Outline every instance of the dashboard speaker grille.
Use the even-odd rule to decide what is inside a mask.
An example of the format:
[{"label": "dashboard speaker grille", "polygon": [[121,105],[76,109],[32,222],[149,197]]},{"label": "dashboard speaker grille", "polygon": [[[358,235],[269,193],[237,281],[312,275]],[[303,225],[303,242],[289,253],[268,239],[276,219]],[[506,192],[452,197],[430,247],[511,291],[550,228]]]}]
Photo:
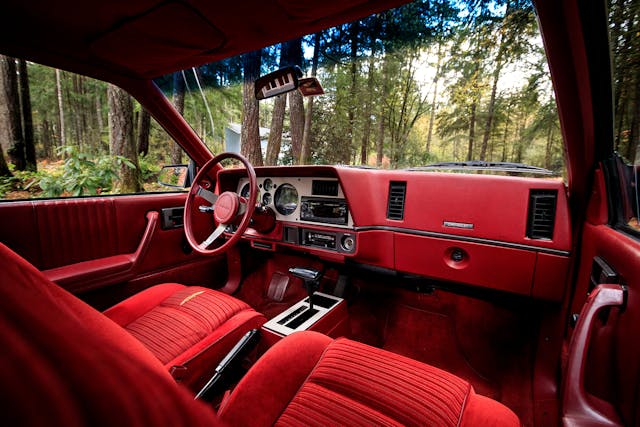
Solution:
[{"label": "dashboard speaker grille", "polygon": [[388,201],[387,218],[394,220],[403,220],[404,216],[405,201],[406,191],[406,182],[402,181],[391,181],[389,187]]},{"label": "dashboard speaker grille", "polygon": [[555,221],[557,194],[557,190],[534,190],[530,190],[527,230],[526,234],[528,238],[535,239],[553,239],[553,234]]}]

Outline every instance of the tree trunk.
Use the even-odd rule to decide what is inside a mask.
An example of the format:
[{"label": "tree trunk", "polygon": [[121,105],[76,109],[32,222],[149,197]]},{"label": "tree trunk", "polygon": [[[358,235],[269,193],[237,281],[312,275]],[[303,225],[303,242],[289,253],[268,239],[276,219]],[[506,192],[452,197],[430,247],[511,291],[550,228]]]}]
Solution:
[{"label": "tree trunk", "polygon": [[26,61],[21,58],[18,62],[21,106],[22,111],[23,127],[23,134],[25,146],[25,151],[26,169],[32,171],[37,171],[37,164],[35,148],[32,113],[28,74]]},{"label": "tree trunk", "polygon": [[2,79],[4,92],[2,98],[7,108],[8,116],[6,119],[6,126],[9,131],[10,143],[7,153],[11,161],[17,170],[25,170],[26,166],[25,147],[22,130],[20,107],[20,102],[18,88],[18,78],[15,59],[10,57],[4,56],[0,58],[1,66],[0,72]]},{"label": "tree trunk", "polygon": [[51,131],[48,119],[44,119],[41,125],[42,142],[43,144],[44,156],[46,159],[50,159],[53,157],[52,148]]},{"label": "tree trunk", "polygon": [[148,111],[143,107],[141,108],[138,120],[138,154],[145,156],[148,154],[149,146],[150,120],[150,116]]},{"label": "tree trunk", "polygon": [[58,112],[58,140],[61,147],[66,145],[66,134],[64,114],[63,99],[61,79],[61,72],[59,69],[55,69],[56,87],[57,100]]},{"label": "tree trunk", "polygon": [[527,126],[527,120],[525,116],[522,120],[517,131],[516,142],[515,147],[514,145],[515,152],[513,161],[516,163],[522,163],[523,152],[524,150],[524,145],[522,140],[522,136]]},{"label": "tree trunk", "polygon": [[506,155],[506,151],[508,136],[509,125],[510,115],[510,109],[507,110],[507,115],[505,121],[504,131],[502,143],[502,150],[501,161],[505,163],[507,159]]},{"label": "tree trunk", "polygon": [[307,106],[305,111],[305,115],[303,133],[300,158],[299,164],[307,164],[310,154],[310,137],[312,121],[313,107],[314,103],[314,99],[311,95],[307,102]]},{"label": "tree trunk", "polygon": [[550,124],[548,127],[545,149],[545,166],[543,166],[547,169],[551,169],[551,157],[553,141],[553,128]]},{"label": "tree trunk", "polygon": [[434,125],[436,113],[437,103],[438,85],[440,77],[441,70],[442,54],[442,42],[440,39],[438,43],[436,70],[434,78],[434,91],[432,97],[428,130],[426,144],[426,153],[430,154],[431,145]]},{"label": "tree trunk", "polygon": [[1,148],[0,151],[0,176],[8,177],[13,175],[12,174],[7,164],[3,153]]},{"label": "tree trunk", "polygon": [[[311,130],[313,111],[314,97],[310,96],[308,100],[305,115],[303,135],[300,160],[300,164],[306,164],[310,154],[310,146]],[[312,66],[311,75],[316,77],[319,58],[321,36],[321,32],[317,32],[314,36],[314,52],[312,60]]]},{"label": "tree trunk", "polygon": [[122,156],[130,161],[135,165],[135,169],[123,164],[120,166],[119,175],[119,189],[121,193],[136,193],[142,191],[137,156],[137,152],[134,138],[133,119],[133,103],[131,97],[123,90],[109,83],[107,91],[109,109],[110,153],[115,156]]},{"label": "tree trunk", "polygon": [[368,67],[369,67],[367,79],[367,89],[364,116],[364,123],[360,154],[360,158],[361,164],[366,165],[368,162],[368,152],[370,141],[371,127],[372,121],[371,114],[373,99],[374,82],[375,54],[375,48],[376,44],[374,39],[371,43],[371,52]]},{"label": "tree trunk", "polygon": [[291,154],[295,164],[299,164],[302,148],[302,140],[304,132],[304,107],[303,98],[299,91],[294,91],[289,93],[290,130],[291,140]]},{"label": "tree trunk", "polygon": [[[181,72],[174,72],[173,77],[173,104],[176,110],[182,115],[184,114],[185,86],[184,78]],[[182,149],[175,141],[172,143],[171,156],[171,164],[182,164]]]},{"label": "tree trunk", "polygon": [[[266,156],[266,165],[276,165],[280,154],[283,128],[287,96],[283,94],[276,97],[274,101],[274,106],[272,115],[269,135]],[[280,68],[284,67],[288,61],[288,43],[281,43],[280,48]]]},{"label": "tree trunk", "polygon": [[[484,131],[479,160],[485,160],[486,155],[487,151],[488,143],[490,137],[495,111],[495,107],[497,87],[499,79],[500,72],[502,67],[502,60],[498,59],[496,63],[496,67],[493,74],[493,83],[492,88]],[[499,48],[502,49],[502,46]]]},{"label": "tree trunk", "polygon": [[97,136],[99,144],[98,145],[102,148],[102,135],[104,128],[102,106],[101,98],[99,90],[95,94],[95,104],[97,124]]},{"label": "tree trunk", "polygon": [[473,152],[475,137],[475,129],[476,115],[477,101],[474,94],[473,102],[470,107],[469,130],[468,144],[467,161],[473,160]]},{"label": "tree trunk", "polygon": [[350,48],[350,76],[351,78],[349,94],[350,100],[348,111],[348,128],[347,132],[348,144],[347,150],[345,150],[346,155],[345,160],[345,164],[350,164],[351,151],[355,149],[356,145],[355,140],[355,120],[357,100],[357,76],[358,72],[357,61],[358,42],[359,22],[357,21],[351,24],[350,39],[351,39]]},{"label": "tree trunk", "polygon": [[639,164],[638,157],[639,152],[637,151],[640,145],[640,74],[636,76],[635,87],[635,100],[633,108],[630,126],[629,139],[626,152],[626,156],[629,161],[636,164]]},{"label": "tree trunk", "polygon": [[[294,164],[299,164],[302,148],[302,141],[304,133],[304,122],[305,118],[303,97],[298,90],[288,93],[290,124],[291,146],[291,153]],[[288,47],[287,51],[289,65],[295,65],[302,66],[302,39],[298,38],[287,43]]]},{"label": "tree trunk", "polygon": [[280,153],[283,127],[284,117],[286,106],[287,95],[280,95],[275,98],[269,135],[266,156],[266,165],[276,165]]},{"label": "tree trunk", "polygon": [[383,161],[385,128],[386,112],[385,105],[388,92],[389,83],[388,82],[390,72],[389,71],[389,65],[387,55],[384,55],[382,69],[382,76],[383,80],[381,97],[380,97],[378,117],[377,116],[378,124],[378,131],[376,145],[376,165],[381,168]]},{"label": "tree trunk", "polygon": [[243,68],[243,106],[242,117],[241,140],[241,154],[247,158],[249,162],[256,166],[263,166],[263,161],[260,141],[259,128],[259,106],[258,101],[255,97],[255,82],[259,76],[261,61],[261,49],[244,54],[242,58]]}]

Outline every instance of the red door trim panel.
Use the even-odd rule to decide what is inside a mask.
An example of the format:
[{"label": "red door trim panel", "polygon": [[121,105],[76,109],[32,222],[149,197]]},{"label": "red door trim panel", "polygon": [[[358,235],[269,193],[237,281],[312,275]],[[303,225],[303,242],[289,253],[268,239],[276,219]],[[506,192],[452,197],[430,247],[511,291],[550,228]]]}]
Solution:
[{"label": "red door trim panel", "polygon": [[153,237],[158,226],[159,212],[151,211],[145,214],[148,222],[141,240],[134,253],[106,257],[82,262],[42,271],[47,278],[73,293],[88,291],[96,287],[122,282],[132,279],[139,273],[139,269],[151,244]]}]

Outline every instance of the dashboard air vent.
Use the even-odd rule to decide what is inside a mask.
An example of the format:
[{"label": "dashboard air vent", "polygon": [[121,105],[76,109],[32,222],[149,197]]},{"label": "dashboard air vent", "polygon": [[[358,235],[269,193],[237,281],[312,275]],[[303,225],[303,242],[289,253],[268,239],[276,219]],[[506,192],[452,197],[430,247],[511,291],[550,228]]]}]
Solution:
[{"label": "dashboard air vent", "polygon": [[387,218],[394,220],[403,220],[404,216],[405,199],[406,191],[406,182],[395,181],[391,181],[389,188],[388,201]]},{"label": "dashboard air vent", "polygon": [[338,181],[316,180],[312,180],[312,195],[325,196],[338,196]]},{"label": "dashboard air vent", "polygon": [[555,219],[557,195],[557,190],[534,190],[530,190],[528,218],[527,225],[527,230],[526,234],[528,238],[535,239],[552,239],[553,235]]}]

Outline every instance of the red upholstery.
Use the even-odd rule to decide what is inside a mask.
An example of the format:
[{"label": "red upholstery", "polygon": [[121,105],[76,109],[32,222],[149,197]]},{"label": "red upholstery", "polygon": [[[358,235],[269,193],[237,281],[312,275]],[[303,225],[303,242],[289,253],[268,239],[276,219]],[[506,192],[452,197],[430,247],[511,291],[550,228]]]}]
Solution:
[{"label": "red upholstery", "polygon": [[[193,400],[193,396],[174,382],[156,357],[121,327],[49,281],[35,268],[0,243],[0,269],[3,279],[0,289],[0,376],[0,425],[97,426],[117,425],[192,426],[221,424],[209,407]],[[468,383],[440,370],[409,359],[345,339],[333,340],[316,332],[297,333],[283,340],[264,355],[241,382],[220,411],[222,419],[232,425],[337,425],[472,425],[505,426],[518,425],[518,418],[501,404],[476,395]],[[160,306],[170,303],[174,295],[185,291],[178,285],[170,284],[150,289],[142,300],[132,300],[111,310],[112,316],[120,321],[134,319],[132,307],[149,312]]]},{"label": "red upholstery", "polygon": [[[219,412],[222,419],[232,425],[268,426],[273,424],[284,425],[407,425],[468,426],[476,425],[491,426],[516,426],[520,424],[516,415],[503,405],[476,394],[468,382],[431,366],[356,342],[344,339],[334,340],[313,332],[296,333],[282,341],[265,354],[241,382]],[[278,386],[273,388],[275,378]]]},{"label": "red upholstery", "polygon": [[155,357],[138,341],[104,316],[46,279],[40,272],[0,243],[0,269],[2,276],[0,287],[0,354],[0,425],[95,426],[196,426],[203,425],[214,426],[219,424],[211,408],[193,400],[193,396],[175,383]]},{"label": "red upholstery", "polygon": [[194,389],[199,388],[208,378],[217,364],[248,329],[259,328],[266,320],[263,316],[252,309],[245,303],[224,293],[206,288],[192,286],[188,287],[172,283],[152,287],[141,292],[105,311],[105,315],[124,328],[147,348],[169,369],[175,366],[185,366],[187,371],[180,370],[180,380]]}]

